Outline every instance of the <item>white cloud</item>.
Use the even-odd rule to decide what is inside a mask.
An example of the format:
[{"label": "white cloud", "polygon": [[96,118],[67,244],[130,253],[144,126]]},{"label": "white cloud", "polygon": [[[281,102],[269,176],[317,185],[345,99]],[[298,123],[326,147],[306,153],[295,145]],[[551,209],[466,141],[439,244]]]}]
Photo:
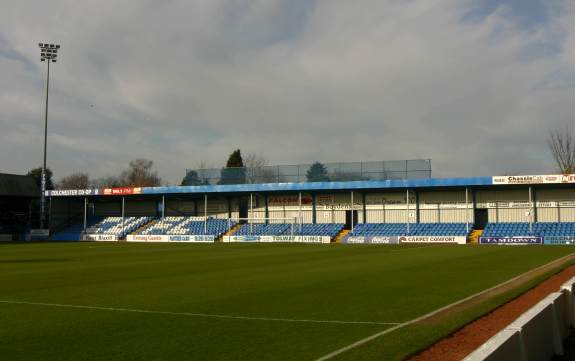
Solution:
[{"label": "white cloud", "polygon": [[[98,177],[120,171],[132,158],[145,156],[155,161],[162,175],[173,184],[179,181],[185,169],[203,160],[220,165],[234,148],[265,154],[272,162],[289,163],[316,161],[404,159],[413,157],[432,158],[436,176],[492,174],[507,171],[551,171],[553,166],[546,149],[545,137],[548,128],[573,121],[571,109],[575,96],[575,9],[566,2],[547,22],[525,29],[515,21],[510,7],[502,6],[484,19],[464,20],[474,3],[469,0],[368,0],[358,3],[344,0],[300,1],[245,0],[84,2],[58,1],[43,4],[11,0],[0,15],[0,140],[0,163],[2,170],[23,173],[41,160],[44,72],[35,43],[42,41],[62,41],[61,60],[55,64],[51,94],[49,162],[57,177],[80,169]],[[29,62],[23,62],[1,56],[16,53]]]}]

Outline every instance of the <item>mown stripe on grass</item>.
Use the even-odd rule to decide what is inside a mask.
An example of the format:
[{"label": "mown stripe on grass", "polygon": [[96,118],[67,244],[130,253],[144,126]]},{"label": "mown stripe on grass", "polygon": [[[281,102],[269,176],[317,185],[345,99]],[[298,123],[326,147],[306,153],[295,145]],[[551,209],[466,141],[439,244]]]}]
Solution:
[{"label": "mown stripe on grass", "polygon": [[8,300],[0,300],[0,303],[7,304],[27,305],[51,307],[96,310],[122,312],[126,312],[150,314],[193,317],[225,319],[247,320],[252,321],[271,321],[280,322],[303,323],[338,324],[371,325],[384,325],[389,326],[400,325],[400,323],[387,322],[365,321],[326,320],[298,319],[279,318],[259,317],[233,315],[217,314],[178,312],[150,310],[125,308],[67,304]]},{"label": "mown stripe on grass", "polygon": [[397,325],[391,328],[379,332],[334,351],[315,360],[316,361],[324,361],[332,359],[337,356],[380,337],[395,331],[406,326],[411,325],[432,317],[446,310],[464,303],[505,286],[516,281],[521,278],[545,268],[552,266],[557,263],[560,263],[575,256],[575,252],[567,255],[535,268],[506,281],[472,295],[448,305],[416,318]]}]

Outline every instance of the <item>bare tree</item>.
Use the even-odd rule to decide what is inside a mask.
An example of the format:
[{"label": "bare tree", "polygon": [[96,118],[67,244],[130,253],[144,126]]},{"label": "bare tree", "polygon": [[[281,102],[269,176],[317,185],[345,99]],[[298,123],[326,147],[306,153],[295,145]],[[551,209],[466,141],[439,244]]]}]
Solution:
[{"label": "bare tree", "polygon": [[254,184],[255,183],[269,183],[278,182],[277,178],[276,173],[268,164],[268,160],[264,156],[253,153],[248,153],[244,158],[244,164],[246,168],[246,183]]},{"label": "bare tree", "polygon": [[56,184],[56,188],[64,190],[71,189],[86,189],[90,187],[89,177],[87,173],[74,173],[70,175],[63,178]]},{"label": "bare tree", "polygon": [[123,186],[134,187],[152,187],[159,186],[163,183],[156,170],[152,169],[153,165],[153,161],[146,159],[137,159],[129,162],[129,168],[123,172],[121,177]]},{"label": "bare tree", "polygon": [[562,174],[570,174],[575,173],[575,141],[569,130],[568,125],[563,129],[555,129],[550,131],[548,141],[548,145],[555,161]]}]

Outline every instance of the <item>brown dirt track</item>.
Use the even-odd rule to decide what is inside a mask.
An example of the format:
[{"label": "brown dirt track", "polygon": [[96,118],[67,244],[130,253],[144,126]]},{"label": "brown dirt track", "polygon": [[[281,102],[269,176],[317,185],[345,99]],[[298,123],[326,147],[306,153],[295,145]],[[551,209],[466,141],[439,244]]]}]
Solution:
[{"label": "brown dirt track", "polygon": [[[411,361],[460,361],[509,324],[552,292],[557,292],[563,283],[575,276],[575,265],[571,265],[533,288],[511,301],[499,307],[438,342],[423,352],[409,359]],[[567,264],[572,264],[575,259],[575,253],[568,257],[531,272],[527,273],[510,283],[435,315],[419,322],[429,324],[464,310],[495,296],[502,294],[551,271],[563,267]]]}]

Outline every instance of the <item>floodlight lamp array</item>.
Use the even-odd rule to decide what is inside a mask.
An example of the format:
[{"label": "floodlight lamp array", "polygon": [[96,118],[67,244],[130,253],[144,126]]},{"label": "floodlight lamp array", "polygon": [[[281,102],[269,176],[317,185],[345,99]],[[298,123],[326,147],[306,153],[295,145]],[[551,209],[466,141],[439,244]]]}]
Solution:
[{"label": "floodlight lamp array", "polygon": [[55,44],[39,43],[39,46],[41,50],[41,61],[49,61],[56,62],[57,58],[58,51],[60,47],[60,45]]}]

